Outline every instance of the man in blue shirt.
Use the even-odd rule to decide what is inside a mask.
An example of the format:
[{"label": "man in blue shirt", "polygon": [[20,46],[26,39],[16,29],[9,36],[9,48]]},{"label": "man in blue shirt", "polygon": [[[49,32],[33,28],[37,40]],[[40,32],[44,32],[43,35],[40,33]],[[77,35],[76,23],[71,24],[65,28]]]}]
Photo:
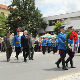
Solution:
[{"label": "man in blue shirt", "polygon": [[42,41],[41,40],[42,44],[42,50],[43,54],[45,54],[47,45],[47,41],[44,37]]},{"label": "man in blue shirt", "polygon": [[15,48],[16,54],[15,58],[16,57],[18,61],[18,56],[21,51],[21,36],[19,34],[20,30],[18,29],[17,29],[17,35],[14,36],[13,41],[13,45]]},{"label": "man in blue shirt", "polygon": [[57,48],[58,44],[57,46],[57,41],[58,40],[54,39],[52,41],[53,53],[54,55],[57,51]]},{"label": "man in blue shirt", "polygon": [[66,53],[67,48],[65,44],[65,37],[66,37],[64,33],[65,31],[64,27],[66,26],[61,26],[60,29],[60,33],[58,35],[58,46],[60,57],[58,61],[56,62],[58,69],[59,67],[59,65],[62,61],[62,69],[64,70],[68,70],[65,65],[65,61]]},{"label": "man in blue shirt", "polygon": [[51,40],[49,38],[47,41],[48,51],[49,54],[51,50]]}]

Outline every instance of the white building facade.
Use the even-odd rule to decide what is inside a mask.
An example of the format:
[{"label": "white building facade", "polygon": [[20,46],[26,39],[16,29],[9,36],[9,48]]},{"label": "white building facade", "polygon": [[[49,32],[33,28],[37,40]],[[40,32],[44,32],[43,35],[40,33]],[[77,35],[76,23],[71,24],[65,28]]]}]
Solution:
[{"label": "white building facade", "polygon": [[[56,22],[59,21],[63,22],[64,26],[66,26],[66,28],[69,26],[74,26],[72,27],[76,30],[79,30],[80,33],[80,11],[78,12],[69,13],[65,14],[57,15],[54,16],[44,17],[45,22],[47,23],[47,28],[46,26],[45,32],[53,32],[54,27]],[[40,30],[43,32],[45,31]]]}]

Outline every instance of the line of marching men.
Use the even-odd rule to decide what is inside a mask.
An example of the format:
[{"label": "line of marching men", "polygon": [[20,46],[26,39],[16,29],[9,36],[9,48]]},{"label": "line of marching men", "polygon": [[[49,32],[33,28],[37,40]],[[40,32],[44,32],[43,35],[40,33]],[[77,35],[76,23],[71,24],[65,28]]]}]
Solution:
[{"label": "line of marching men", "polygon": [[13,37],[11,37],[11,33],[8,32],[6,36],[7,37],[4,37],[5,46],[6,54],[7,62],[11,61],[10,60],[11,54],[12,54],[12,50],[15,49],[16,55],[15,57],[17,58],[18,61],[18,58],[19,54],[23,51],[24,62],[28,61],[27,60],[28,55],[29,56],[29,60],[33,60],[34,50],[34,41],[32,37],[32,34],[28,35],[28,31],[26,29],[24,32],[22,36],[20,36],[20,30],[18,27],[17,32],[17,34]]},{"label": "line of marching men", "polygon": [[57,38],[51,39],[45,38],[43,37],[42,41],[41,39],[42,49],[42,53],[45,54],[46,50],[47,50],[49,54],[52,50],[53,52],[53,54],[57,52],[58,48],[58,43]]}]

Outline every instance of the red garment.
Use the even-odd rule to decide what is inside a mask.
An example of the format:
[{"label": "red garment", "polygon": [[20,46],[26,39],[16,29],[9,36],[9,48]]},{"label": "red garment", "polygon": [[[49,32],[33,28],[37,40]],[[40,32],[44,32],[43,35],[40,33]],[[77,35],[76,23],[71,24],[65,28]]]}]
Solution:
[{"label": "red garment", "polygon": [[75,43],[78,39],[78,34],[74,31],[70,34],[69,35],[69,39],[74,41],[73,45],[74,43],[73,50],[76,54],[77,49],[77,45],[76,47]]},{"label": "red garment", "polygon": [[78,40],[78,36],[76,32],[74,31],[70,34],[69,35],[69,39],[72,40],[77,41]]}]

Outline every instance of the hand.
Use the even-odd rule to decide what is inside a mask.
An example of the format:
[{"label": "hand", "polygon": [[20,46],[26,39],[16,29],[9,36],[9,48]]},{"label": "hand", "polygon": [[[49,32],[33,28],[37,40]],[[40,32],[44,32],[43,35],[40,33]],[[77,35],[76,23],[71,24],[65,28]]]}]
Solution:
[{"label": "hand", "polygon": [[23,50],[23,47],[21,47],[21,50]]},{"label": "hand", "polygon": [[4,49],[7,50],[7,48]]},{"label": "hand", "polygon": [[15,52],[15,46],[13,46],[13,52]]},{"label": "hand", "polygon": [[13,48],[15,49],[15,45]]},{"label": "hand", "polygon": [[12,48],[13,49],[14,49],[13,45]]}]

